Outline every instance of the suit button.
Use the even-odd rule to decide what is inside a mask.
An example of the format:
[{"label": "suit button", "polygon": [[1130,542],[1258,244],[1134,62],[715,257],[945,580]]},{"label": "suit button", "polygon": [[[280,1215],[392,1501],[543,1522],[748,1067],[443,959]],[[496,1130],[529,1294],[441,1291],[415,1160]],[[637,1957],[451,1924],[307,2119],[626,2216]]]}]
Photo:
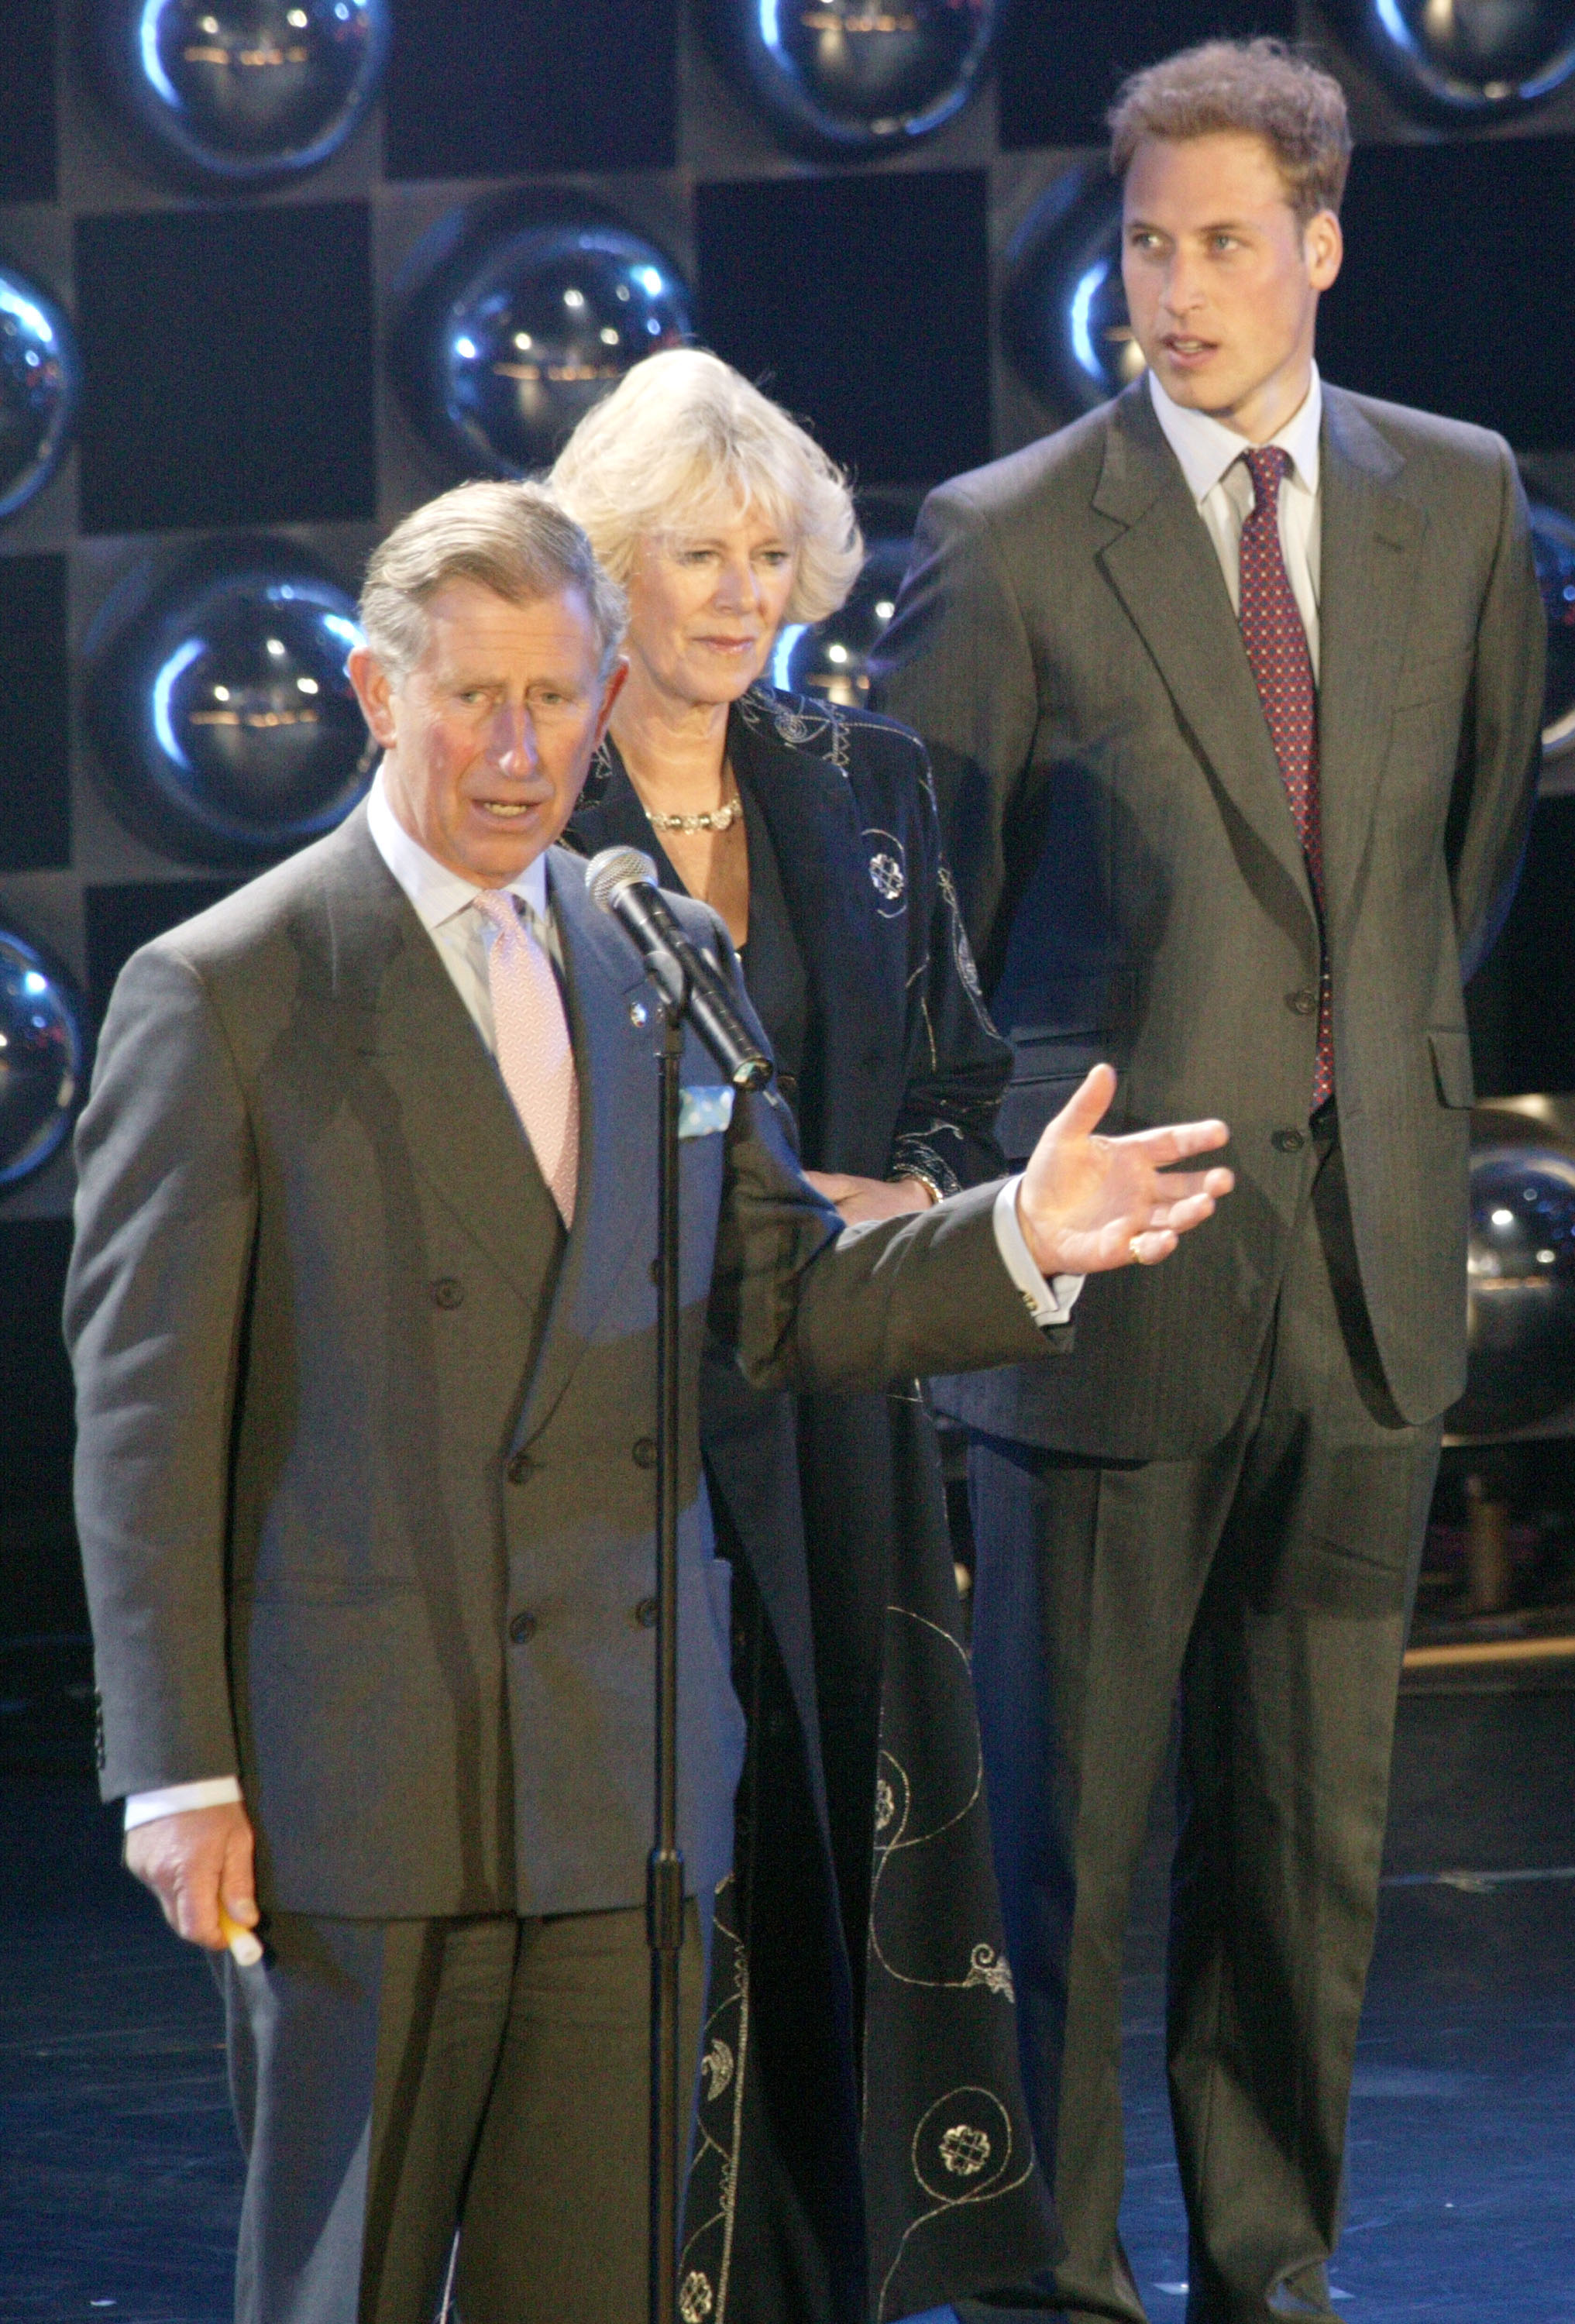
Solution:
[{"label": "suit button", "polygon": [[1304,1018],[1312,1016],[1316,1011],[1318,1004],[1318,996],[1315,990],[1303,988],[1287,995],[1287,1005],[1293,1013]]},{"label": "suit button", "polygon": [[537,1618],[529,1612],[521,1612],[513,1617],[509,1625],[509,1637],[512,1643],[524,1644],[533,1637],[539,1627]]},{"label": "suit button", "polygon": [[508,1461],[505,1472],[509,1484],[519,1486],[525,1484],[531,1475],[537,1464],[533,1457],[529,1452],[521,1451],[513,1454]]},{"label": "suit button", "polygon": [[640,1601],[635,1609],[635,1620],[640,1627],[646,1629],[652,1629],[657,1626],[659,1609],[656,1599],[649,1597]]},{"label": "suit button", "polygon": [[1276,1149],[1284,1154],[1294,1154],[1301,1150],[1305,1143],[1304,1134],[1294,1129],[1277,1130],[1272,1133],[1271,1143]]},{"label": "suit button", "polygon": [[655,1439],[649,1437],[642,1437],[636,1441],[632,1448],[632,1457],[636,1465],[643,1469],[653,1469],[658,1463],[658,1448]]},{"label": "suit button", "polygon": [[439,1308],[455,1309],[464,1304],[464,1286],[457,1278],[443,1277],[434,1281],[430,1287],[432,1300]]}]

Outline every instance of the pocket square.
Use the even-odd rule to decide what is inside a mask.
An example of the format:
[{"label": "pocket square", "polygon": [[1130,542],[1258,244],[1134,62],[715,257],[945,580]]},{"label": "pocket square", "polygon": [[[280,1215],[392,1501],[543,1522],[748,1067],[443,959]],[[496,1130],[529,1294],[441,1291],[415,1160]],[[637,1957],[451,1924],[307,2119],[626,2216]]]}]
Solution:
[{"label": "pocket square", "polygon": [[691,1085],[681,1089],[678,1135],[681,1140],[724,1132],[731,1121],[735,1093],[730,1085]]}]

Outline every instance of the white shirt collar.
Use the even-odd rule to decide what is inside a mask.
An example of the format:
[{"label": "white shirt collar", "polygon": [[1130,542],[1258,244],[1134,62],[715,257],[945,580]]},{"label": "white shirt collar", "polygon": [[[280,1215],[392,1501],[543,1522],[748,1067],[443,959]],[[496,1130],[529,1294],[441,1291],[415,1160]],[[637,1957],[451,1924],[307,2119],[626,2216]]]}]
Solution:
[{"label": "white shirt collar", "polygon": [[[1195,502],[1201,503],[1248,447],[1245,438],[1206,413],[1184,407],[1172,400],[1151,370],[1147,378],[1155,414],[1177,458]],[[1318,492],[1320,470],[1319,440],[1322,406],[1321,377],[1314,363],[1308,392],[1298,410],[1269,440],[1287,452],[1292,463],[1290,481],[1314,497]]]},{"label": "white shirt collar", "polygon": [[[407,896],[423,926],[430,932],[471,906],[481,887],[438,862],[400,823],[389,800],[381,762],[366,800],[369,833],[390,872]],[[531,861],[507,889],[522,899],[537,919],[545,923],[548,917],[545,852]]]}]

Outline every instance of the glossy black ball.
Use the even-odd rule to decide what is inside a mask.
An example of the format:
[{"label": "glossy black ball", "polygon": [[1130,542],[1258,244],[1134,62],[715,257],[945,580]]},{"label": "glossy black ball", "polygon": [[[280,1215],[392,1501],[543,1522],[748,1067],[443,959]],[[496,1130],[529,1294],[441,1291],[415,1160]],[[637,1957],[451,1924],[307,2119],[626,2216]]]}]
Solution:
[{"label": "glossy black ball", "polygon": [[815,158],[859,159],[917,143],[957,114],[981,85],[994,48],[999,0],[703,0],[702,21],[711,49],[725,76],[783,143]]},{"label": "glossy black ball", "polygon": [[72,979],[57,961],[13,926],[0,925],[0,1188],[10,1188],[45,1167],[67,1137],[85,1082],[88,1051],[87,1008]]},{"label": "glossy black ball", "polygon": [[1131,331],[1121,278],[1121,194],[1102,163],[1077,165],[1055,182],[1031,210],[1008,247],[1001,310],[1002,342],[1015,368],[1038,396],[1055,410],[1085,410],[1109,399],[1146,367]]},{"label": "glossy black ball", "polygon": [[1575,523],[1561,512],[1540,503],[1531,504],[1532,545],[1547,623],[1547,662],[1543,710],[1543,746],[1545,761],[1561,761],[1575,751]]},{"label": "glossy black ball", "polygon": [[0,264],[0,521],[11,516],[41,490],[56,469],[68,445],[80,398],[80,367],[74,335],[63,310],[32,280],[9,264]]},{"label": "glossy black ball", "polygon": [[512,202],[474,222],[447,219],[417,254],[392,348],[394,378],[413,423],[447,466],[464,475],[519,476],[549,464],[579,420],[644,356],[685,344],[694,334],[689,290],[667,254],[619,220],[589,206],[540,195]]},{"label": "glossy black ball", "polygon": [[391,29],[391,0],[88,0],[81,27],[87,61],[97,92],[143,158],[161,171],[197,183],[244,189],[300,175],[320,165],[353,134],[374,97],[386,62]]},{"label": "glossy black ball", "polygon": [[865,706],[870,689],[869,661],[891,617],[912,547],[909,539],[884,538],[871,540],[861,576],[844,605],[815,625],[787,627],[778,640],[769,674],[772,683],[786,691],[815,696],[846,707]]},{"label": "glossy black ball", "polygon": [[1550,1148],[1487,1145],[1475,1151],[1471,1160],[1468,1311],[1469,1378],[1465,1395],[1448,1415],[1447,1429],[1459,1436],[1491,1435],[1529,1427],[1575,1402],[1575,1157]]},{"label": "glossy black ball", "polygon": [[361,641],[353,598],[309,558],[285,543],[241,540],[213,544],[170,573],[143,603],[124,610],[114,601],[88,642],[88,710],[105,787],[121,819],[161,851],[182,860],[241,870],[283,855],[338,825],[367,788],[376,755],[346,673],[346,655]]},{"label": "glossy black ball", "polygon": [[1336,12],[1373,62],[1391,92],[1405,108],[1424,119],[1459,123],[1511,114],[1546,99],[1575,73],[1575,8],[1570,0],[1335,0]]}]

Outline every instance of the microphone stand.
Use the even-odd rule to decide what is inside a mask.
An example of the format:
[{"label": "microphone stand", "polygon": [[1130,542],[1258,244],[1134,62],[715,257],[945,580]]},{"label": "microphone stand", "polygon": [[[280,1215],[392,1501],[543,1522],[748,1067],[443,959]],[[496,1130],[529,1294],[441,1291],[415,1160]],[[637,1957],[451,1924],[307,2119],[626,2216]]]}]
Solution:
[{"label": "microphone stand", "polygon": [[647,1920],[650,1954],[649,2265],[649,2309],[651,2324],[677,2324],[680,2144],[682,2132],[679,1972],[684,1922],[684,1865],[677,1829],[678,1577],[677,1526],[679,1473],[679,1163],[680,1071],[687,979],[679,969],[676,998],[665,978],[659,988],[660,1018],[657,1281],[656,1655],[655,1784],[654,1843],[648,1861]]}]

